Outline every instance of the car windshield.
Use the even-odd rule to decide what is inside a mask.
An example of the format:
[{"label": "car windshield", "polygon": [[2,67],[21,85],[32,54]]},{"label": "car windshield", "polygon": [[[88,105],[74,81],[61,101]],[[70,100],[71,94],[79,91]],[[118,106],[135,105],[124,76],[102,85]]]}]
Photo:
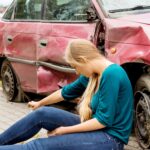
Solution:
[{"label": "car windshield", "polygon": [[131,1],[123,0],[98,0],[104,9],[107,14],[111,17],[119,17],[127,15],[134,14],[149,13],[150,11],[150,0],[129,0]]}]

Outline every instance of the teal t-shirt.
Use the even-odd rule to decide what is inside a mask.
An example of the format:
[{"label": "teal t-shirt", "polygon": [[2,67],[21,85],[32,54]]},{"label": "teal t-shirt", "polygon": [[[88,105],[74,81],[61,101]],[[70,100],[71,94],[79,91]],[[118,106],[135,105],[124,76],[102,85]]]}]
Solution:
[{"label": "teal t-shirt", "polygon": [[[93,113],[92,118],[96,118],[100,123],[106,126],[107,127],[101,130],[103,130],[109,134],[120,139],[121,140],[127,145],[128,141],[131,131],[133,119],[133,93],[132,89],[131,84],[126,73],[122,67],[116,64],[111,64],[113,65],[108,66],[103,72],[101,77],[99,89],[97,91],[93,96],[91,100],[91,105],[92,111]],[[87,86],[89,79],[84,76],[81,75],[77,80],[70,84],[62,88],[62,95],[65,100],[71,100],[81,96],[84,92]]]}]

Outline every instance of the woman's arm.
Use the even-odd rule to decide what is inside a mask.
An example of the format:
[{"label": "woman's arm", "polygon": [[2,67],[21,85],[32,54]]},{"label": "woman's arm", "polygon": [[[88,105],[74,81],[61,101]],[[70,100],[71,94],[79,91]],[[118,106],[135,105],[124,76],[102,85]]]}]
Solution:
[{"label": "woman's arm", "polygon": [[65,99],[66,100],[72,100],[81,96],[83,93],[85,89],[87,84],[88,84],[88,79],[86,77],[82,76],[81,75],[78,79],[71,83],[63,87],[62,89],[55,92],[46,97],[38,102],[32,101],[28,103],[28,106],[32,108],[34,110],[40,107],[45,105],[52,104],[62,101]]},{"label": "woman's arm", "polygon": [[42,106],[56,103],[64,100],[64,99],[61,94],[61,90],[59,90],[55,92],[48,96],[37,102],[33,101],[29,102],[28,105],[30,107],[34,110]]},{"label": "woman's arm", "polygon": [[59,90],[46,97],[40,101],[39,101],[41,106],[52,104],[59,102],[64,100],[64,99],[61,94],[61,90]]},{"label": "woman's arm", "polygon": [[106,127],[98,121],[98,120],[94,118],[92,119],[91,119],[85,122],[81,123],[77,125],[65,127],[60,127],[52,131],[48,132],[48,136],[50,136],[59,135],[72,133],[83,132],[98,130]]}]

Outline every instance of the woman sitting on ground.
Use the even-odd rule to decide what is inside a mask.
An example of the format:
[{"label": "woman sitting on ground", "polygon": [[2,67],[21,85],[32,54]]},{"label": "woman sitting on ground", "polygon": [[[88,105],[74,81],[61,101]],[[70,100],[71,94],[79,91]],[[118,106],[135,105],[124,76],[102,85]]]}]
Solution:
[{"label": "woman sitting on ground", "polygon": [[[80,150],[123,150],[124,144],[127,144],[131,131],[133,116],[133,97],[131,84],[126,73],[121,66],[113,63],[105,58],[91,42],[81,39],[79,39],[70,41],[65,53],[65,59],[76,71],[80,75],[78,79],[72,83],[55,92],[38,102],[30,101],[29,105],[34,111],[29,114],[17,122],[0,135],[0,150]],[[79,115],[74,114],[54,107],[44,107],[44,105],[53,104],[65,100],[69,101],[82,96],[78,109]],[[48,138],[39,138],[25,144],[21,144],[13,145],[15,144],[29,139],[39,132],[41,128],[48,130]]]}]

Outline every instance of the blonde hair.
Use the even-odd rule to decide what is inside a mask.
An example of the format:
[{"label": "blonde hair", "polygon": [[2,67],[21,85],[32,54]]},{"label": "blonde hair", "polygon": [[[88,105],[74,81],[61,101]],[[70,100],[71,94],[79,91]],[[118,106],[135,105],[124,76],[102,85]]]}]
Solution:
[{"label": "blonde hair", "polygon": [[[87,40],[81,39],[77,39],[70,41],[66,50],[65,56],[65,60],[70,64],[78,64],[83,63],[82,60],[82,58],[87,58],[85,59],[90,60],[101,57],[100,53],[94,44]],[[96,89],[98,84],[99,76],[98,74],[93,74],[89,79],[89,81],[86,89],[81,99],[80,103],[78,107],[79,114],[81,119],[81,122],[83,122],[92,118],[92,111],[90,105],[91,100],[94,93]]]}]

